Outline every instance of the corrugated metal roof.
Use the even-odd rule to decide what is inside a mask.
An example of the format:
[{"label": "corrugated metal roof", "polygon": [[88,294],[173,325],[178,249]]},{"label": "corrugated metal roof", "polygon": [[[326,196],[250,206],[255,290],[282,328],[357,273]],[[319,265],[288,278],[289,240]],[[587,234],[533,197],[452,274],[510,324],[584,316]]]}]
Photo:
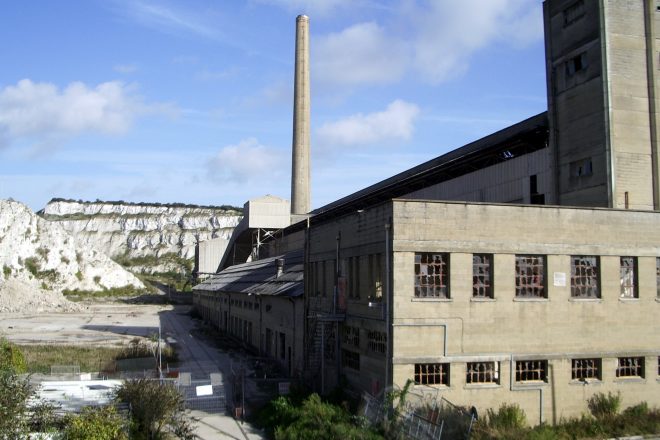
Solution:
[{"label": "corrugated metal roof", "polygon": [[[302,249],[278,256],[231,266],[192,288],[196,291],[202,291],[259,295],[295,297],[303,295],[303,278],[304,270]],[[284,263],[282,275],[277,276],[277,259],[283,259]]]}]

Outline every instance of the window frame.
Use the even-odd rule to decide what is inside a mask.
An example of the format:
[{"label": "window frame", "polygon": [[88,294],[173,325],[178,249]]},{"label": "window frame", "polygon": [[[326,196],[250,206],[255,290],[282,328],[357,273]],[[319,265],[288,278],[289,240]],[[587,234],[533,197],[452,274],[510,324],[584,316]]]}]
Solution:
[{"label": "window frame", "polygon": [[[571,361],[571,379],[574,381],[586,382],[591,381],[602,381],[602,358],[573,358]],[[575,365],[579,363],[592,363],[592,365]],[[590,374],[584,374],[585,372]],[[593,371],[596,373],[591,373]]]},{"label": "window frame", "polygon": [[[620,299],[639,299],[639,288],[638,265],[638,258],[635,256],[620,256]],[[628,260],[632,264],[628,266],[624,266],[624,261]],[[626,282],[625,276],[626,278],[629,274],[631,282]]]},{"label": "window frame", "polygon": [[[626,357],[617,357],[617,367],[615,373],[617,379],[641,379],[645,378],[645,358],[642,356],[626,356]],[[626,372],[635,372],[638,374],[626,374]]]},{"label": "window frame", "polygon": [[341,364],[342,368],[347,368],[356,371],[360,372],[360,363],[361,365],[360,357],[360,353],[345,349],[341,349]]},{"label": "window frame", "polygon": [[[446,252],[416,252],[414,258],[414,297],[419,298],[442,299],[451,299],[450,286],[450,253]],[[432,284],[429,280],[433,280]]]},{"label": "window frame", "polygon": [[[544,359],[535,359],[531,360],[515,360],[515,382],[520,384],[527,383],[548,383],[548,361]],[[538,378],[526,378],[527,374],[533,376],[537,374]],[[524,369],[522,364],[526,364]]]},{"label": "window frame", "polygon": [[[466,367],[466,385],[500,385],[500,366],[498,361],[476,361],[474,362],[467,362]],[[483,371],[479,368],[483,366]]]},{"label": "window frame", "polygon": [[[515,254],[515,299],[548,299],[547,273],[547,256],[540,254]],[[538,261],[542,263],[540,274],[536,273],[532,273],[522,274],[522,268],[529,272],[530,266],[533,270],[539,266]],[[528,278],[540,277],[541,281],[540,286],[536,283],[527,283]],[[528,293],[522,294],[523,290],[527,291],[528,289],[532,289],[532,294]],[[535,292],[540,289],[540,295]],[[531,263],[529,259],[535,259]],[[524,264],[521,264],[525,258]]]},{"label": "window frame", "polygon": [[[601,290],[601,275],[600,268],[601,268],[599,256],[591,255],[571,255],[571,298],[576,299],[600,299],[602,295]],[[576,266],[576,260],[586,260],[591,259],[592,266]],[[589,281],[585,284],[577,283],[578,280],[585,280]],[[588,270],[593,270],[595,273],[587,274],[583,273]],[[579,294],[580,290],[585,290],[588,294]],[[588,292],[595,289],[595,294],[589,294]],[[578,268],[580,268],[581,273],[576,273]],[[592,280],[595,286],[588,282]]]},{"label": "window frame", "polygon": [[481,299],[494,299],[493,277],[494,271],[494,255],[486,253],[477,253],[472,256],[473,260],[472,265],[473,283],[472,294],[472,298]]},{"label": "window frame", "polygon": [[[432,385],[449,387],[451,382],[450,375],[451,368],[449,363],[416,363],[414,366],[414,382],[419,385],[434,386]],[[428,370],[433,369],[433,372]]]}]

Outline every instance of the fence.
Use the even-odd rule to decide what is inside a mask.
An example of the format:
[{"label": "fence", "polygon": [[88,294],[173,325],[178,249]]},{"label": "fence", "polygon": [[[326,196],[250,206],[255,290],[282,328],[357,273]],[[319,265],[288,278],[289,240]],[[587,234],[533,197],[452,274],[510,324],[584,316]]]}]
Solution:
[{"label": "fence", "polygon": [[[388,425],[388,438],[399,438],[419,440],[468,439],[476,416],[474,412],[458,407],[439,395],[439,390],[430,388],[426,390],[421,386],[411,391],[406,391],[402,401],[391,397],[395,395],[402,396],[402,391],[391,389],[382,392],[378,398],[365,393],[362,397],[364,416],[372,426],[379,426]],[[395,409],[393,405],[394,400],[399,400],[399,406]]]}]

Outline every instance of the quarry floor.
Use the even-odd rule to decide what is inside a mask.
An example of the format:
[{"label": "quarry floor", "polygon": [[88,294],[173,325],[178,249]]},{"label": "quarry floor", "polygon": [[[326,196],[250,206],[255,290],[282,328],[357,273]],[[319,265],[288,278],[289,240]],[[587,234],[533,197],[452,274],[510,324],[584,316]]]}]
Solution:
[{"label": "quarry floor", "polygon": [[[227,395],[231,395],[231,383],[227,379],[238,361],[235,354],[216,348],[211,342],[199,337],[196,331],[196,324],[189,314],[189,306],[158,304],[126,304],[114,302],[83,304],[84,310],[76,312],[12,313],[0,313],[0,335],[18,344],[34,344],[108,346],[124,344],[137,336],[149,336],[157,332],[160,324],[163,338],[176,344],[182,370],[193,372],[193,376],[220,370],[227,390]],[[222,439],[257,440],[263,438],[263,434],[248,424],[243,424],[228,414],[209,413],[202,411],[193,411],[191,415],[197,420],[196,435],[201,439]]]},{"label": "quarry floor", "polygon": [[152,304],[143,305],[114,303],[83,304],[85,310],[78,312],[10,313],[0,313],[0,335],[17,344],[105,345],[118,345],[129,341],[136,336],[148,336],[153,333],[157,333],[161,314],[173,309],[172,305]]}]

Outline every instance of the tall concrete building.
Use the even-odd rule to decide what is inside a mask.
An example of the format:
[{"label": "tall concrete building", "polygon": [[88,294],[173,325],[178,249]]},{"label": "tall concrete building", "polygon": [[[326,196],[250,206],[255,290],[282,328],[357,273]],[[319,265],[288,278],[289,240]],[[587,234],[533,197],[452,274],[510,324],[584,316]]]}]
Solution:
[{"label": "tall concrete building", "polygon": [[[301,338],[300,321],[290,318],[293,328],[279,327],[281,354],[292,346],[291,372],[324,392],[345,381],[355,390],[376,396],[413,380],[410,393],[424,396],[426,404],[444,399],[483,411],[506,402],[521,405],[531,422],[552,423],[587,411],[586,400],[598,392],[621,392],[624,407],[644,401],[660,406],[660,335],[656,321],[660,310],[660,216],[658,198],[656,89],[658,58],[656,2],[648,0],[547,0],[544,5],[549,110],[310,212],[309,218],[284,228],[264,245],[263,255],[276,259],[302,251],[304,305],[281,299],[279,326],[290,309],[302,313],[304,326]],[[205,290],[201,285],[196,299],[204,312],[217,317],[226,311],[227,301],[212,301],[219,295],[243,293]],[[256,347],[268,337],[240,332],[236,335]]]},{"label": "tall concrete building", "polygon": [[660,17],[655,1],[585,0],[555,0],[544,4],[550,140],[554,153],[556,203],[564,205],[578,205],[641,209],[660,209],[660,181],[658,173],[658,95],[659,77],[658,36]]}]

